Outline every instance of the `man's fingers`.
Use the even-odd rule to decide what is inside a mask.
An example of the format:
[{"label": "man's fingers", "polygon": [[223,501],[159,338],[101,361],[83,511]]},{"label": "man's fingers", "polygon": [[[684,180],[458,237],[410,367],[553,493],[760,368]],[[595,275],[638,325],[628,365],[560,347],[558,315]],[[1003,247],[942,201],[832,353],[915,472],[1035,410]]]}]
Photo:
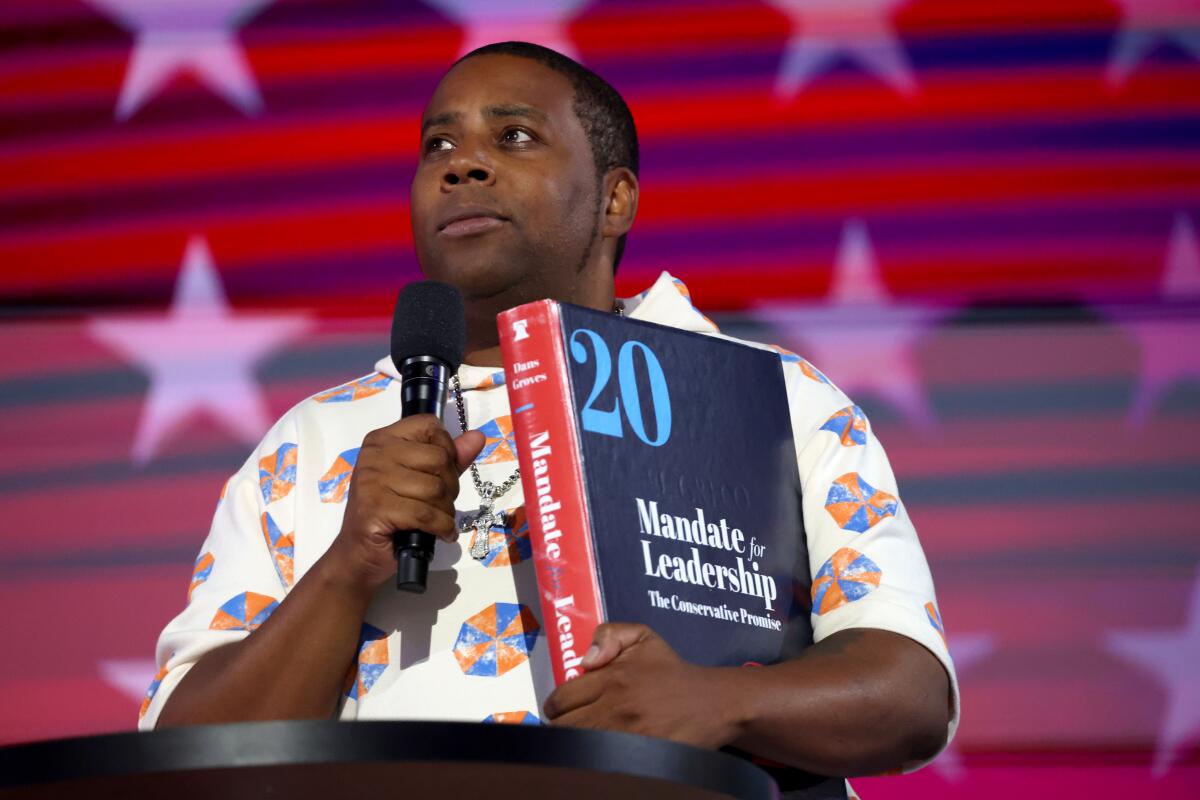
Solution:
[{"label": "man's fingers", "polygon": [[447,542],[455,541],[459,536],[454,516],[428,503],[410,498],[392,494],[384,507],[377,513],[382,525],[381,531],[389,532],[413,529],[427,532]]},{"label": "man's fingers", "polygon": [[444,441],[438,440],[429,443],[395,439],[381,452],[384,457],[412,468],[427,472],[453,471],[454,448],[448,434]]},{"label": "man's fingers", "polygon": [[581,666],[587,670],[599,669],[612,661],[625,649],[653,635],[648,627],[638,624],[616,623],[605,623],[596,628],[591,645],[581,661]]},{"label": "man's fingers", "polygon": [[594,708],[588,707],[582,707],[569,713],[560,716],[552,721],[556,727],[569,727],[589,729],[601,729],[605,727],[604,723],[599,717]]},{"label": "man's fingers", "polygon": [[[440,429],[430,442],[405,439],[392,435],[385,434],[365,442],[358,459],[360,467],[355,473],[364,472],[372,466],[385,474],[388,483],[395,484],[412,479],[414,475],[421,474],[437,478],[444,484],[447,501],[452,503],[458,492],[460,471],[457,467],[455,445],[448,433]],[[421,497],[428,497],[428,492],[422,492]],[[400,494],[410,494],[401,490]]]},{"label": "man's fingers", "polygon": [[467,469],[482,450],[486,442],[485,434],[477,430],[468,430],[453,441],[457,459],[457,467],[460,474]]},{"label": "man's fingers", "polygon": [[442,427],[433,427],[433,422],[405,431],[417,438],[408,438],[390,427],[378,430],[376,443],[393,453],[395,458],[406,466],[428,472],[439,472],[443,469],[460,474],[468,468],[486,444],[486,436],[477,430],[469,430],[455,439]]},{"label": "man's fingers", "polygon": [[[381,482],[388,491],[396,495],[451,508],[453,501],[453,489],[447,486],[443,476],[410,469],[402,465],[398,465],[390,472],[383,474]],[[453,487],[457,489],[457,480]]]},{"label": "man's fingers", "polygon": [[546,699],[543,709],[546,716],[552,720],[570,712],[588,705],[596,701],[602,693],[604,681],[583,675],[561,685]]},{"label": "man's fingers", "polygon": [[395,422],[366,434],[368,439],[372,438],[377,439],[381,443],[389,439],[395,439],[430,443],[434,442],[439,433],[446,433],[441,421],[434,414],[419,414],[402,418]]}]

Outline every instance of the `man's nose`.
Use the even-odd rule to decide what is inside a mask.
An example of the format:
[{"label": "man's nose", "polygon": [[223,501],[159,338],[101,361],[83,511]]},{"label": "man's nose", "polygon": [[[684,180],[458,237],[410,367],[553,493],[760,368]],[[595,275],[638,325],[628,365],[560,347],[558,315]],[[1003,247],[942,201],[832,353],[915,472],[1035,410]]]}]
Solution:
[{"label": "man's nose", "polygon": [[495,174],[491,166],[479,158],[463,154],[456,153],[454,158],[450,159],[442,178],[443,189],[463,183],[469,183],[474,182],[486,185],[494,184]]}]

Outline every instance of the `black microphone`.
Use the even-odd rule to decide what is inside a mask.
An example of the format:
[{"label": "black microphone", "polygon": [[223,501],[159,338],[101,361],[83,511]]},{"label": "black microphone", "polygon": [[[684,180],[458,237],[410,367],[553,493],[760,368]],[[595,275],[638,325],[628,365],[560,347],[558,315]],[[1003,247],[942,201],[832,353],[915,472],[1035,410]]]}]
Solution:
[{"label": "black microphone", "polygon": [[[391,357],[401,377],[402,418],[417,414],[432,414],[441,419],[448,395],[448,383],[461,364],[465,347],[465,316],[463,300],[458,290],[447,284],[435,281],[421,281],[408,284],[401,291],[395,307],[391,339]],[[397,589],[418,593],[425,592],[429,565],[433,555],[435,536],[415,529],[394,533],[393,545],[397,564]]]}]

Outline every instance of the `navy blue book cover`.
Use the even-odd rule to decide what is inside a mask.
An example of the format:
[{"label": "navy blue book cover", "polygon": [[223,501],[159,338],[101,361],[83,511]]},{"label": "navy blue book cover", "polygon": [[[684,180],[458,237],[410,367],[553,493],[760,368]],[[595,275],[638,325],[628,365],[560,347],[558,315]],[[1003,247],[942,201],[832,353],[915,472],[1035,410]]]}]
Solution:
[{"label": "navy blue book cover", "polygon": [[721,339],[548,301],[517,308],[500,315],[500,331],[543,607],[557,679],[566,680],[599,622],[641,622],[653,628],[687,661],[701,665],[767,664],[794,654],[811,642],[806,589],[808,571],[796,460],[781,362],[775,352]]},{"label": "navy blue book cover", "polygon": [[[793,612],[793,572],[801,558],[807,575],[807,554],[802,551],[800,489],[781,361],[775,353],[740,343],[564,305],[561,320],[575,409],[588,506],[605,615],[609,621],[638,621],[653,627],[685,660],[702,665],[739,665],[746,662],[770,663],[780,659]],[[797,621],[811,635],[806,608]],[[602,382],[606,359],[610,376]]]}]

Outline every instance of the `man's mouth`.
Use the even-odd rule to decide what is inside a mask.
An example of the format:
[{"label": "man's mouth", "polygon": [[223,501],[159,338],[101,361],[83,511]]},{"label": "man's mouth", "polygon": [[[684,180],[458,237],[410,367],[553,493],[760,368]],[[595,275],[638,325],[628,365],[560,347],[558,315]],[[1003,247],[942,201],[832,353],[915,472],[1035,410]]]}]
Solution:
[{"label": "man's mouth", "polygon": [[465,236],[484,232],[496,228],[503,224],[504,220],[495,217],[479,216],[474,216],[453,221],[441,229],[440,234],[444,236]]},{"label": "man's mouth", "polygon": [[467,236],[482,233],[499,227],[507,222],[507,218],[490,209],[478,208],[466,208],[446,218],[439,223],[438,230],[440,235],[451,237]]}]

